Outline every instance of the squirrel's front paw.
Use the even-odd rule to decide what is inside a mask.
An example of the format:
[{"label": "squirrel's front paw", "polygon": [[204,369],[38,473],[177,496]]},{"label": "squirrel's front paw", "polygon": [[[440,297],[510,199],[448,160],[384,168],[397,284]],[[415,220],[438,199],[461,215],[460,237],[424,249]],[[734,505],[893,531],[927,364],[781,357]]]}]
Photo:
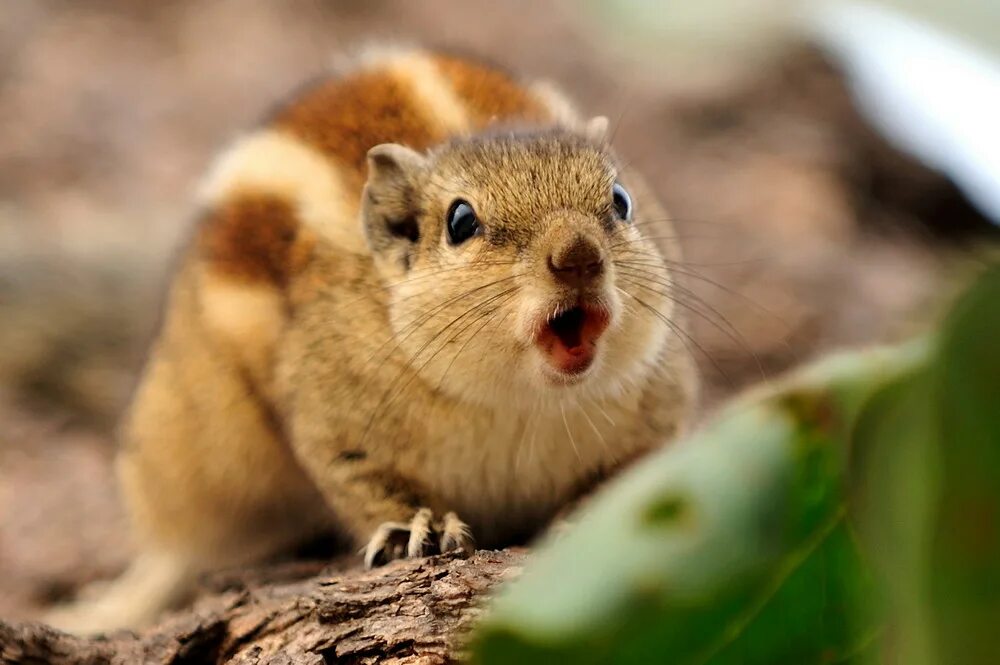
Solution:
[{"label": "squirrel's front paw", "polygon": [[475,549],[475,544],[469,527],[452,512],[447,513],[440,523],[435,523],[432,511],[428,508],[420,508],[409,523],[395,522],[386,522],[380,525],[372,536],[364,550],[365,568],[372,568],[400,558],[413,558],[453,551],[459,551],[469,556]]}]

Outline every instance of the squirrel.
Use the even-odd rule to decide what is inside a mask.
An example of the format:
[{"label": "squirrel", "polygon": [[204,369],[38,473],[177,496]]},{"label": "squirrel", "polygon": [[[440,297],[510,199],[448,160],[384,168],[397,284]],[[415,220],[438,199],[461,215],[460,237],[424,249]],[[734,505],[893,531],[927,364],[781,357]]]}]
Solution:
[{"label": "squirrel", "polygon": [[351,66],[307,85],[219,157],[200,190],[197,223],[172,280],[162,323],[122,426],[116,469],[138,549],[128,569],[97,594],[55,609],[47,619],[58,627],[83,634],[148,625],[164,610],[187,600],[206,571],[257,562],[332,529],[357,544],[369,568],[400,558],[525,542],[609,475],[673,438],[683,428],[696,392],[695,369],[676,332],[678,317],[671,294],[678,249],[654,242],[670,232],[670,223],[643,179],[625,169],[610,148],[606,117],[583,120],[567,97],[546,81],[526,81],[477,59],[417,49],[384,49],[355,59]]}]

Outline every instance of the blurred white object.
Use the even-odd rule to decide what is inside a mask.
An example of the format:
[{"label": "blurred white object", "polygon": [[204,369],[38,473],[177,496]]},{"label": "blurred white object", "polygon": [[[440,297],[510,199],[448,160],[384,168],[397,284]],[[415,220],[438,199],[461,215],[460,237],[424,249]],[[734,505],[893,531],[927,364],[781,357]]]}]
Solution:
[{"label": "blurred white object", "polygon": [[1000,225],[1000,63],[954,37],[897,12],[869,4],[853,2],[832,2],[810,6],[804,17],[806,28],[817,40],[843,66],[857,95],[859,106],[881,132],[897,146],[951,177],[980,210]]}]

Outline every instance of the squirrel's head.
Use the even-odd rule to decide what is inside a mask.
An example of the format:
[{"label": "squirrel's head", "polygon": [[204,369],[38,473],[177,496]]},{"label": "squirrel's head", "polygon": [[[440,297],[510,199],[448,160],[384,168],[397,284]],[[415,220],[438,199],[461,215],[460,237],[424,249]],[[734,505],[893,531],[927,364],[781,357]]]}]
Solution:
[{"label": "squirrel's head", "polygon": [[420,375],[434,387],[467,400],[495,404],[522,400],[529,405],[567,394],[603,396],[634,383],[650,371],[664,349],[672,325],[671,271],[661,251],[643,231],[650,227],[662,234],[662,214],[654,201],[645,201],[631,187],[605,142],[606,120],[598,117],[580,132],[558,129],[530,132],[493,133],[450,142],[424,155],[397,144],[382,144],[368,152],[369,178],[363,195],[362,215],[368,243],[388,292],[389,313],[396,343]]}]

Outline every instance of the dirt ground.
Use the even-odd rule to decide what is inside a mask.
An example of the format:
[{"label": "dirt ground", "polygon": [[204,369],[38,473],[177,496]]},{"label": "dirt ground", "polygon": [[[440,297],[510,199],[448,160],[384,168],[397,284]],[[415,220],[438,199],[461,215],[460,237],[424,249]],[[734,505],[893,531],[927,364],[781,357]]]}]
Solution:
[{"label": "dirt ground", "polygon": [[652,59],[643,65],[614,56],[598,24],[568,2],[260,2],[61,2],[5,3],[0,22],[0,618],[25,618],[89,580],[112,575],[128,558],[128,539],[112,481],[113,419],[127,397],[155,323],[164,275],[192,216],[192,194],[214,151],[257,119],[275,99],[327,66],[332,54],[373,39],[436,44],[477,52],[518,70],[559,80],[586,108],[612,117],[617,149],[652,180],[676,220],[678,234],[661,240],[684,244],[688,346],[704,370],[706,410],[735,390],[830,348],[895,339],[919,329],[932,315],[970,241],[987,226],[950,183],[887,147],[859,118],[841,78],[818,53],[793,45],[751,71],[700,86],[698,71],[679,71]]}]

